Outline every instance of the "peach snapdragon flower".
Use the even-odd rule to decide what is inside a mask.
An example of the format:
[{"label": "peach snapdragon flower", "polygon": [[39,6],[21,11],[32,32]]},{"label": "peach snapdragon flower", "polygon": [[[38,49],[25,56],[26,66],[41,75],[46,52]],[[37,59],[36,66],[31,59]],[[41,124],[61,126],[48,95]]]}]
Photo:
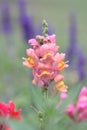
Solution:
[{"label": "peach snapdragon flower", "polygon": [[37,35],[35,39],[31,39],[27,42],[32,46],[32,50],[31,48],[27,49],[26,53],[28,57],[27,58],[23,58],[24,62],[23,60],[23,65],[27,67],[32,69],[33,76],[33,80],[32,83],[39,86],[40,87],[44,87],[48,88],[50,81],[53,81],[54,83],[54,85],[58,92],[65,92],[67,91],[67,87],[64,82],[63,80],[64,78],[61,74],[62,71],[67,67],[68,67],[68,66],[67,62],[64,61],[65,57],[65,55],[64,53],[60,53],[58,52],[59,48],[58,44],[57,46],[56,43],[56,35],[54,34],[50,36],[49,35],[45,36],[43,36]]}]

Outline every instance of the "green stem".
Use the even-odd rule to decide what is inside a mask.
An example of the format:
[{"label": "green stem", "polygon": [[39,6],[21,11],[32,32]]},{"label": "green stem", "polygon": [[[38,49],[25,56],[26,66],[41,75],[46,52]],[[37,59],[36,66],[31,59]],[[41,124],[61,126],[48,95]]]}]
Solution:
[{"label": "green stem", "polygon": [[46,104],[47,104],[48,98],[48,88],[47,87],[43,87],[42,94],[43,92],[44,99]]},{"label": "green stem", "polygon": [[42,24],[43,34],[45,37],[49,34],[47,34],[48,30],[48,22],[47,24],[46,20],[43,20]]},{"label": "green stem", "polygon": [[41,120],[40,122],[40,130],[44,130],[43,126],[43,122]]},{"label": "green stem", "polygon": [[[40,125],[40,130],[44,130],[44,125],[45,117],[45,113],[40,111],[39,110],[38,114]],[[48,89],[45,85],[42,90],[42,93],[46,104],[47,104],[48,94]]]},{"label": "green stem", "polygon": [[43,127],[44,123],[43,125],[44,121],[44,114],[40,111],[39,110],[38,115],[40,123],[40,130],[44,130],[44,125]]}]

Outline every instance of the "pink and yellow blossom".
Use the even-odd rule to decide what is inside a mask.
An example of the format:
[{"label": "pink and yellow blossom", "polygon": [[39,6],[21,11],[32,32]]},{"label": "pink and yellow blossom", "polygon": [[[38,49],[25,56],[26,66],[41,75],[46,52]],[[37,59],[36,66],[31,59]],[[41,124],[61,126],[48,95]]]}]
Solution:
[{"label": "pink and yellow blossom", "polygon": [[29,68],[32,68],[37,65],[38,58],[33,49],[28,49],[27,48],[26,53],[29,57],[27,58],[23,58],[24,62],[23,61],[23,65]]},{"label": "pink and yellow blossom", "polygon": [[[67,66],[68,68],[68,66],[67,62],[64,61],[65,57],[65,54],[64,53],[60,53],[58,52],[59,48],[58,44],[57,46],[56,43],[56,35],[55,34],[51,35],[43,36],[37,35],[35,39],[31,39],[27,42],[32,46],[33,46],[33,49],[30,48],[26,50],[26,55],[27,53],[28,58],[23,58],[24,60],[23,65],[29,68],[32,68],[33,78],[33,79],[32,83],[39,86],[40,87],[48,87],[51,80],[52,81],[54,82],[54,87],[58,90],[56,91],[63,92],[67,92],[67,87],[64,82],[63,79],[65,78],[60,74]],[[59,81],[58,79],[59,76]]]}]

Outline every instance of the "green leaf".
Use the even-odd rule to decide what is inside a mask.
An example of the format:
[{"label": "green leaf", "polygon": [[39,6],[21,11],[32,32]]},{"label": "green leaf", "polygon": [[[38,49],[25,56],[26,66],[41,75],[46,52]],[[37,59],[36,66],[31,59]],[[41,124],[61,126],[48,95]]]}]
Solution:
[{"label": "green leaf", "polygon": [[11,121],[9,123],[12,130],[36,130],[32,127],[34,126],[31,126],[31,125],[24,122]]},{"label": "green leaf", "polygon": [[75,123],[74,122],[70,130],[87,130],[87,121],[83,121],[85,122]]},{"label": "green leaf", "polygon": [[82,86],[80,85],[77,86],[71,89],[69,93],[68,94],[68,98],[65,100],[64,101],[62,104],[61,109],[62,112],[66,106],[74,100],[76,99],[79,93]]}]

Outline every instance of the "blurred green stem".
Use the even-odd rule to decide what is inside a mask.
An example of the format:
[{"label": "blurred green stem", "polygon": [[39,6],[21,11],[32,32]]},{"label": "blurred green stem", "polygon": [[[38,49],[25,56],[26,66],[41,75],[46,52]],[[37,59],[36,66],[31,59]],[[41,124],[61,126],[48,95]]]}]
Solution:
[{"label": "blurred green stem", "polygon": [[[40,126],[40,130],[44,130],[45,124],[45,113],[40,111],[38,114],[39,116]],[[44,101],[46,104],[47,106],[48,96],[48,88],[44,86],[42,90],[43,98],[44,96]]]},{"label": "blurred green stem", "polygon": [[44,97],[48,98],[48,88],[47,87],[43,87],[42,94],[43,92]]},{"label": "blurred green stem", "polygon": [[42,24],[43,34],[45,38],[47,36],[48,28],[48,22],[47,24],[46,20],[43,20]]},{"label": "blurred green stem", "polygon": [[40,111],[38,113],[40,124],[40,130],[44,130],[44,113]]},{"label": "blurred green stem", "polygon": [[43,122],[41,120],[40,122],[40,130],[44,130],[43,126]]}]

